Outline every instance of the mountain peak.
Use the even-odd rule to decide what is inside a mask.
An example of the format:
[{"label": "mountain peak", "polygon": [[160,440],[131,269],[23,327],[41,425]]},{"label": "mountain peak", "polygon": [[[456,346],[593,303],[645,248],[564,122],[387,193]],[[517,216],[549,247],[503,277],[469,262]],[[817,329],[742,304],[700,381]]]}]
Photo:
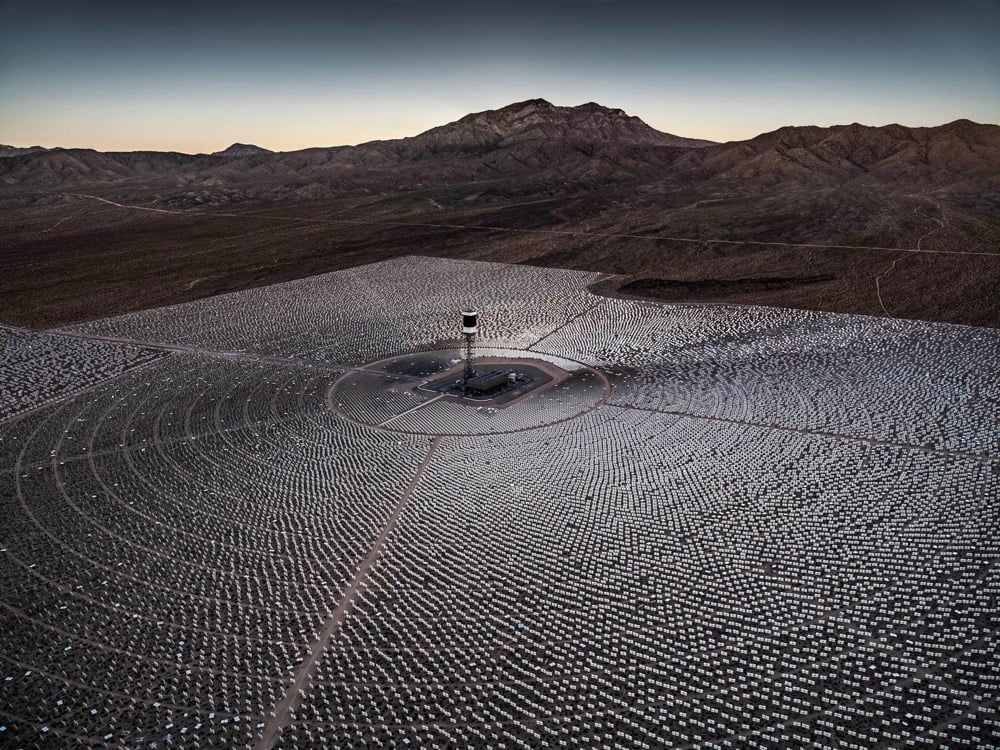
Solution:
[{"label": "mountain peak", "polygon": [[536,98],[532,99],[526,100],[520,102],[516,102],[505,106],[500,110],[509,110],[522,109],[530,107],[553,108],[553,104],[543,98]]},{"label": "mountain peak", "polygon": [[539,98],[513,103],[498,109],[472,113],[454,122],[434,128],[407,140],[408,151],[423,149],[432,153],[451,151],[470,153],[505,147],[529,141],[559,138],[590,142],[612,142],[622,145],[697,147],[712,145],[707,141],[683,138],[656,130],[637,117],[630,116],[622,110],[608,108],[595,102],[589,102],[575,107],[559,106]]},{"label": "mountain peak", "polygon": [[604,112],[611,113],[622,116],[627,116],[623,109],[617,108],[610,108],[595,102],[591,101],[572,108],[575,110],[585,112],[589,111]]},{"label": "mountain peak", "polygon": [[243,156],[274,153],[273,151],[251,144],[243,144],[238,142],[233,144],[221,151],[213,152],[212,155],[221,156]]}]

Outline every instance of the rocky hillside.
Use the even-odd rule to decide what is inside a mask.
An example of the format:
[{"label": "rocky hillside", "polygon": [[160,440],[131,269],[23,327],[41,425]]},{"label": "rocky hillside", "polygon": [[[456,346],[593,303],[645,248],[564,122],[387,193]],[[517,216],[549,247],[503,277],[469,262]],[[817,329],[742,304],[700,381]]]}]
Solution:
[{"label": "rocky hillside", "polygon": [[621,145],[669,146],[685,148],[694,148],[712,145],[712,141],[684,138],[656,130],[637,117],[627,115],[623,110],[607,108],[593,102],[575,107],[556,106],[543,99],[533,99],[493,110],[468,115],[455,122],[434,128],[414,137],[399,140],[399,152],[415,159],[440,154],[480,154],[531,141],[569,140],[592,143],[612,142]]},{"label": "rocky hillside", "polygon": [[941,186],[969,180],[996,181],[1000,176],[1000,126],[977,124],[965,119],[937,127],[911,128],[898,125],[870,127],[857,124],[829,127],[787,127],[741,142],[733,142],[686,153],[676,161],[675,167],[693,179],[721,178],[735,182],[790,183],[835,183],[851,180],[878,183]]}]

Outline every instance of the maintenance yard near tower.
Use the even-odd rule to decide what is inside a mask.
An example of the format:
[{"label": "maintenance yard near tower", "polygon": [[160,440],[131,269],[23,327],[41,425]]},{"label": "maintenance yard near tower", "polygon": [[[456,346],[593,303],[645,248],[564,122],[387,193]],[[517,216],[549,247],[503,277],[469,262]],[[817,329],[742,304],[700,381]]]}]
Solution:
[{"label": "maintenance yard near tower", "polygon": [[[412,256],[40,333],[0,327],[0,517],[0,747],[25,747],[508,747],[829,748],[983,746],[1000,732],[1000,614],[1000,383],[1000,330],[767,307],[654,303],[594,295],[599,273]],[[477,357],[530,368],[538,386],[489,407],[439,392],[414,390],[460,363],[459,310],[479,309]]]}]

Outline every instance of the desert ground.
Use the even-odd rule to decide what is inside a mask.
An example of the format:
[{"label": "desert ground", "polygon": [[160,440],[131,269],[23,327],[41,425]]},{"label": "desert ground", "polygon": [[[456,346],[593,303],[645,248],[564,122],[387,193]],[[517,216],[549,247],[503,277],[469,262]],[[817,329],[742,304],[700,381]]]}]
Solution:
[{"label": "desert ground", "polygon": [[[497,201],[498,205],[442,207],[441,198],[397,197],[365,201],[354,199],[260,206],[150,209],[162,204],[148,202],[111,205],[100,199],[66,195],[51,205],[14,208],[0,216],[6,277],[0,303],[0,319],[17,326],[46,327],[192,300],[410,254],[528,264],[597,272],[616,276],[598,291],[681,301],[755,304],[989,326],[1000,326],[1000,252],[996,251],[1000,227],[940,224],[941,211],[925,198],[908,199],[906,206],[869,206],[865,222],[884,221],[881,233],[856,236],[819,215],[824,206],[782,207],[766,200],[726,201],[691,208],[624,210],[593,196],[569,200]],[[749,226],[759,216],[776,217],[781,219],[766,227]],[[836,206],[847,198],[830,198]]]}]

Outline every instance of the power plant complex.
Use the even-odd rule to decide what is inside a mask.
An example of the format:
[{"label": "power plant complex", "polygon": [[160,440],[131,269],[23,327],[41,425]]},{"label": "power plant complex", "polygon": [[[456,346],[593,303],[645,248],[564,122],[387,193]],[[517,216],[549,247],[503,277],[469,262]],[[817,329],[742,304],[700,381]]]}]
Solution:
[{"label": "power plant complex", "polygon": [[0,747],[217,748],[745,748],[749,750],[903,747],[995,747],[1000,721],[998,631],[1000,452],[999,330],[753,306],[673,305],[595,296],[596,273],[413,256],[42,332],[0,329]]}]

